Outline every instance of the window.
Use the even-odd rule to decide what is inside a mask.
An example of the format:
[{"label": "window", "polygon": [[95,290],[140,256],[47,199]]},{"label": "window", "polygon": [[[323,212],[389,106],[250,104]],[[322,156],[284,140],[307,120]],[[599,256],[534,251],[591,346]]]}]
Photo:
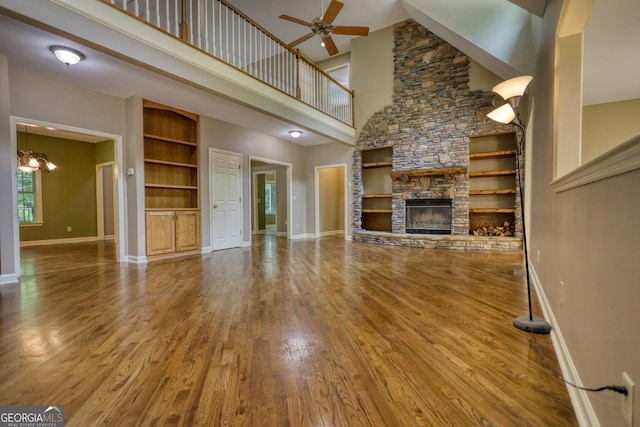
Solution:
[{"label": "window", "polygon": [[276,214],[276,181],[265,181],[265,214]]},{"label": "window", "polygon": [[40,171],[28,173],[17,170],[17,190],[18,198],[17,202],[18,210],[18,220],[21,225],[25,225],[29,224],[38,225],[42,224],[41,194],[40,187],[41,189]]}]

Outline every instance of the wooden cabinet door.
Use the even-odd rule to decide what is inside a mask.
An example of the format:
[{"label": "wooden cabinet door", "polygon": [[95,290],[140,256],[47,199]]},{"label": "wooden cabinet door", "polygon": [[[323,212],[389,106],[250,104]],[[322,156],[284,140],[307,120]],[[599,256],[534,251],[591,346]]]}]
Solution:
[{"label": "wooden cabinet door", "polygon": [[199,211],[176,211],[176,224],[175,228],[176,238],[176,252],[197,250],[200,249],[200,226]]},{"label": "wooden cabinet door", "polygon": [[176,246],[174,219],[174,211],[151,211],[146,213],[146,250],[147,256],[157,255],[171,253],[175,252]]}]

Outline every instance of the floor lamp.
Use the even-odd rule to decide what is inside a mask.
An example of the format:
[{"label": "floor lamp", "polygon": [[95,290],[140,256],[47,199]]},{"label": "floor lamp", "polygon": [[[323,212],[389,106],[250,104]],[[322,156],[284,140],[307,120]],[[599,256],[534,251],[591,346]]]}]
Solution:
[{"label": "floor lamp", "polygon": [[517,174],[519,185],[519,193],[522,216],[522,222],[523,242],[527,288],[529,316],[517,317],[513,322],[515,327],[524,331],[540,334],[548,334],[551,329],[551,325],[543,319],[533,318],[529,267],[529,263],[524,214],[525,210],[524,203],[524,195],[523,180],[521,164],[521,158],[523,151],[525,136],[525,128],[518,118],[517,110],[520,101],[532,79],[532,76],[522,76],[507,80],[495,86],[492,90],[503,98],[507,103],[490,112],[487,117],[497,122],[505,124],[513,124],[516,128],[516,152]]}]

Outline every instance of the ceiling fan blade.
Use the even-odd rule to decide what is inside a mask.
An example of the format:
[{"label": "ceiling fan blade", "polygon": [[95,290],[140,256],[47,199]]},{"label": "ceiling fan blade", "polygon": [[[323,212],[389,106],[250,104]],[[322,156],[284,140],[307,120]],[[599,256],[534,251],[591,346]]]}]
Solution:
[{"label": "ceiling fan blade", "polygon": [[323,17],[322,16],[322,21],[328,24],[330,24],[333,22],[344,5],[344,4],[336,0],[332,0],[327,9]]},{"label": "ceiling fan blade", "polygon": [[279,18],[302,25],[309,27],[313,26],[312,25],[311,23],[288,15],[279,15]]},{"label": "ceiling fan blade", "polygon": [[313,37],[314,35],[313,33],[309,33],[297,39],[286,45],[287,48],[291,48]]},{"label": "ceiling fan blade", "polygon": [[367,36],[369,32],[369,27],[347,26],[335,26],[332,32],[333,34],[346,35],[350,35]]},{"label": "ceiling fan blade", "polygon": [[338,53],[338,50],[334,42],[330,36],[328,36],[323,39],[323,41],[326,49],[330,56],[332,56]]}]

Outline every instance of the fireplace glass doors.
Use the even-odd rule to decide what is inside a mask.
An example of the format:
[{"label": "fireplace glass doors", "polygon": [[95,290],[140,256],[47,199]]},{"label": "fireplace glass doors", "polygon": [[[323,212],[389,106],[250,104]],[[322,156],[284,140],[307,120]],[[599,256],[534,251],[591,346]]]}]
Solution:
[{"label": "fireplace glass doors", "polygon": [[405,201],[406,205],[405,226],[406,233],[413,234],[451,234],[452,207],[452,203],[451,199],[415,199]]}]

